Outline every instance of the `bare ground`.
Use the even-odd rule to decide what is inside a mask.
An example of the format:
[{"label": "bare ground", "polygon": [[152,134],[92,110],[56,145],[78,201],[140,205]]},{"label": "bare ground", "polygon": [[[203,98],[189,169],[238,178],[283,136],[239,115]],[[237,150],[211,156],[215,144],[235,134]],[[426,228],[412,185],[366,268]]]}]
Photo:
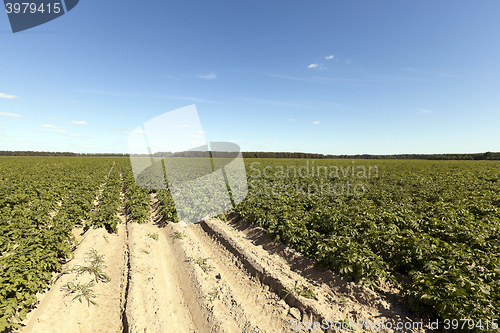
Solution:
[{"label": "bare ground", "polygon": [[[172,223],[163,228],[157,227],[163,223],[158,216],[156,199],[153,194],[150,223],[138,225],[119,215],[123,222],[118,227],[118,234],[110,234],[101,229],[87,231],[75,253],[75,259],[68,263],[68,268],[84,263],[84,253],[93,248],[105,255],[107,267],[105,271],[112,280],[107,283],[96,283],[94,289],[98,306],[72,301],[72,296],[65,296],[60,287],[71,281],[84,283],[91,279],[90,274],[77,277],[73,274],[63,275],[48,292],[40,296],[40,305],[29,314],[24,332],[233,332],[324,332],[319,329],[291,330],[291,323],[298,322],[357,320],[406,322],[415,320],[400,301],[396,291],[387,287],[383,293],[375,293],[363,287],[345,281],[333,272],[314,269],[312,261],[283,246],[274,244],[262,229],[233,219],[227,222],[213,219],[185,227]],[[298,295],[303,286],[313,291],[313,299]],[[359,326],[357,332],[370,331]]]}]

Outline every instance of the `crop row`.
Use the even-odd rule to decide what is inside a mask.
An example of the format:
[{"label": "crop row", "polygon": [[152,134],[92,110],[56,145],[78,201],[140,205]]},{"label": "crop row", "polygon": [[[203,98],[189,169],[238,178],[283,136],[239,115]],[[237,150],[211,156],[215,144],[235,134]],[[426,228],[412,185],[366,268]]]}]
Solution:
[{"label": "crop row", "polygon": [[150,216],[150,201],[149,190],[143,188],[138,186],[135,181],[134,176],[130,167],[128,166],[122,167],[123,175],[123,180],[125,191],[125,209],[128,218],[138,223],[148,223]]},{"label": "crop row", "polygon": [[[451,318],[496,318],[500,312],[500,183],[499,165],[493,163],[405,161],[377,161],[380,174],[372,179],[353,179],[354,173],[334,174],[299,177],[252,177],[253,184],[247,197],[236,209],[240,216],[267,229],[270,236],[314,258],[322,265],[333,270],[346,278],[377,290],[384,279],[400,287],[415,311],[428,317]],[[264,192],[263,188],[284,188],[288,184],[297,184],[298,189],[306,189],[312,184],[335,186],[347,182],[363,184],[364,194],[346,193],[342,195],[315,191]],[[297,161],[259,161],[267,166],[272,170],[281,165],[299,165]],[[407,277],[398,280],[396,276]],[[347,169],[349,165],[340,166]]]},{"label": "crop row", "polygon": [[46,289],[51,283],[52,274],[61,270],[62,266],[72,255],[70,249],[74,246],[72,230],[75,225],[82,225],[90,218],[88,214],[100,184],[111,167],[111,161],[107,159],[85,159],[1,159],[0,186],[2,190],[0,198],[0,247],[1,251],[0,264],[0,332],[8,331],[20,327],[19,322],[23,320],[30,309],[37,303],[36,294]]}]

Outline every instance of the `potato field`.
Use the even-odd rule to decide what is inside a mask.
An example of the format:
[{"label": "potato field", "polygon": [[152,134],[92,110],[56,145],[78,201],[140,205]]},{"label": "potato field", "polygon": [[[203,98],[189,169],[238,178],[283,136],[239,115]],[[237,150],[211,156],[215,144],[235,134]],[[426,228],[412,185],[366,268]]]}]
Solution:
[{"label": "potato field", "polygon": [[[276,244],[282,244],[314,262],[318,271],[324,271],[372,291],[379,292],[390,287],[397,289],[405,306],[419,319],[472,319],[475,324],[472,330],[489,331],[476,323],[500,319],[500,162],[489,161],[360,160],[244,159],[249,194],[232,211],[218,216],[219,221],[229,218],[263,228],[268,237]],[[0,333],[22,329],[28,313],[40,303],[36,295],[51,289],[56,275],[62,272],[80,244],[73,231],[78,227],[84,233],[101,227],[109,234],[116,234],[122,222],[118,214],[124,214],[127,221],[139,224],[151,223],[153,211],[162,222],[157,224],[160,229],[179,224],[171,194],[168,190],[145,189],[136,185],[129,158],[108,157],[0,158]],[[285,298],[291,293],[288,287],[288,293],[278,290],[279,297]],[[158,234],[150,234],[150,241],[158,241]],[[181,230],[174,237],[182,238]],[[217,296],[207,298],[213,303]],[[191,263],[201,264],[192,258]]]}]

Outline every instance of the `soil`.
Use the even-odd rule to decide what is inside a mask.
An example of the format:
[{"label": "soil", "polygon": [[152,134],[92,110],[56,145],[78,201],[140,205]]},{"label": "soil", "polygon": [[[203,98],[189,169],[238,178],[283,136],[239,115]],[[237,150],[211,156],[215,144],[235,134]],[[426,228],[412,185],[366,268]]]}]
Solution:
[{"label": "soil", "polygon": [[[85,298],[72,300],[75,295],[65,295],[61,288],[69,282],[88,283],[94,277],[86,273],[78,276],[74,273],[62,275],[45,294],[38,295],[40,302],[24,322],[23,332],[129,332],[133,333],[156,332],[235,332],[341,332],[337,329],[292,329],[294,324],[320,322],[325,319],[335,322],[346,320],[368,320],[372,322],[408,322],[418,320],[405,307],[396,290],[386,287],[380,294],[346,281],[331,271],[322,271],[315,268],[312,261],[287,247],[273,243],[261,228],[239,221],[233,216],[227,221],[212,219],[184,227],[177,223],[170,223],[160,228],[165,221],[160,221],[155,195],[151,195],[151,218],[148,224],[137,224],[118,213],[121,220],[117,234],[108,234],[104,229],[90,229],[84,234],[75,232],[81,242],[74,253],[74,259],[66,264],[66,269],[85,264],[85,254],[92,248],[105,256],[105,272],[110,278],[109,282],[97,282],[93,288],[97,305],[88,305]],[[364,326],[358,326],[356,332],[374,331]],[[398,331],[421,332],[425,330],[409,329]],[[303,295],[306,290],[312,291],[308,298]]]}]

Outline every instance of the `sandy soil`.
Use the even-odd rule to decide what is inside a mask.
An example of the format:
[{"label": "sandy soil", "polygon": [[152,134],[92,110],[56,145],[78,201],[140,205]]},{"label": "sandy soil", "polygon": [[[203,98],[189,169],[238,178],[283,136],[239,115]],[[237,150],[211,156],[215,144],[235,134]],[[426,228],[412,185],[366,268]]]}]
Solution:
[{"label": "sandy soil", "polygon": [[[88,250],[95,249],[104,254],[107,267],[105,271],[111,279],[109,283],[98,282],[94,287],[96,306],[71,300],[72,296],[65,296],[60,287],[71,281],[85,283],[92,278],[87,274],[78,277],[74,274],[63,275],[48,292],[40,296],[40,305],[29,314],[24,332],[232,332],[324,332],[320,329],[304,330],[291,330],[291,323],[320,321],[326,319],[333,321],[366,319],[372,321],[415,321],[414,317],[405,308],[395,291],[388,288],[382,293],[376,293],[344,280],[332,272],[315,270],[311,261],[292,250],[272,242],[262,229],[232,219],[227,222],[213,219],[185,227],[172,223],[163,228],[157,227],[161,222],[157,213],[157,202],[155,196],[151,195],[151,219],[149,223],[140,225],[121,216],[122,222],[118,227],[118,234],[108,234],[104,229],[90,230],[79,238],[83,240],[75,252],[75,258],[67,264],[67,268],[85,264],[84,257]],[[310,299],[292,292],[296,284],[313,290],[314,298]],[[370,331],[361,326],[356,332]]]}]

